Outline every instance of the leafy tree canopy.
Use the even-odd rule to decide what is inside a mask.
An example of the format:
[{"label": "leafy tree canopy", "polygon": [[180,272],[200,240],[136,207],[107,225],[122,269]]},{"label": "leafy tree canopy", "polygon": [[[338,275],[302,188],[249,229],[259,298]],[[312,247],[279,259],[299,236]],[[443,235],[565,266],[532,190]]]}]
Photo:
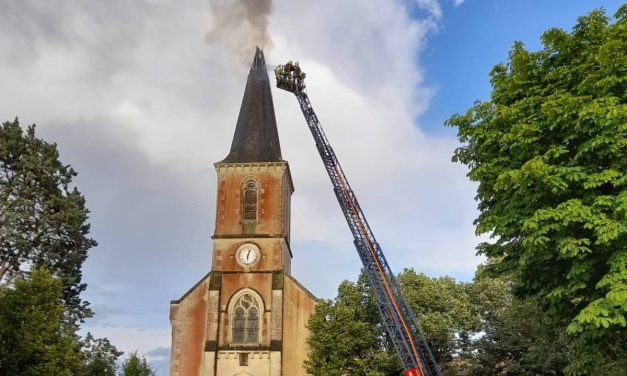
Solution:
[{"label": "leafy tree canopy", "polygon": [[44,266],[62,281],[64,299],[69,312],[75,319],[82,319],[91,315],[86,302],[82,301],[79,295],[85,288],[85,284],[81,283],[81,267],[87,256],[87,250],[96,245],[95,241],[89,238],[88,210],[85,206],[85,199],[71,183],[76,173],[69,165],[62,164],[55,144],[48,143],[36,137],[34,124],[23,131],[17,119],[12,122],[5,122],[0,127],[0,284],[8,283],[30,266]]},{"label": "leafy tree canopy", "polygon": [[80,363],[79,347],[76,341],[74,325],[65,320],[65,308],[62,298],[62,285],[60,280],[44,269],[34,269],[29,278],[25,276],[18,276],[12,288],[0,286],[0,374],[8,376],[35,376],[46,375],[73,376]]},{"label": "leafy tree canopy", "polygon": [[85,338],[81,341],[82,353],[82,366],[81,376],[115,376],[117,369],[116,361],[123,353],[110,343],[108,339],[104,338],[95,338],[88,332]]},{"label": "leafy tree canopy", "polygon": [[[334,301],[324,300],[319,301],[309,323],[310,336],[309,338],[310,352],[307,371],[315,375],[389,375],[402,374],[396,353],[386,334],[377,309],[373,292],[365,275],[361,274],[356,284],[344,280],[338,289],[338,294]],[[429,344],[437,361],[445,371],[451,373],[459,368],[461,359],[466,359],[472,351],[471,344],[472,333],[478,332],[480,322],[470,301],[470,284],[457,282],[449,277],[431,278],[408,269],[399,274],[398,279],[405,298],[415,312]]]},{"label": "leafy tree canopy", "polygon": [[130,354],[129,358],[124,361],[122,368],[121,376],[155,376],[155,372],[147,363],[145,357],[139,357],[136,352]]},{"label": "leafy tree canopy", "polygon": [[478,277],[472,285],[471,299],[481,323],[479,332],[473,334],[472,355],[469,370],[472,375],[483,376],[512,375],[563,375],[562,369],[566,366],[566,354],[563,339],[564,335],[559,333],[559,328],[552,327],[545,322],[541,308],[533,299],[520,300],[514,297],[511,290],[511,283],[506,279],[501,278],[495,279]]},{"label": "leafy tree canopy", "polygon": [[[532,299],[521,300],[513,296],[510,280],[503,278],[476,277],[473,282],[458,282],[449,277],[431,278],[407,268],[398,277],[404,295],[417,316],[429,344],[444,374],[462,374],[482,376],[512,375],[531,376],[540,374],[561,376],[569,355],[565,346],[565,333],[560,334],[560,328],[553,327],[546,321],[540,305]],[[366,277],[362,274],[357,283],[341,282],[335,301],[320,300],[309,322],[310,336],[309,340],[310,354],[307,371],[314,375],[400,375],[401,371],[394,348],[390,346],[380,321]],[[610,365],[604,370],[600,366],[598,375],[612,375],[609,369],[615,366]]]},{"label": "leafy tree canopy", "polygon": [[435,359],[445,371],[449,371],[446,365],[453,360],[453,356],[468,355],[471,350],[470,338],[474,332],[478,332],[480,323],[470,298],[471,284],[460,282],[448,276],[432,278],[420,273],[416,273],[413,269],[406,269],[397,276],[405,299],[415,313],[420,325],[423,330]]},{"label": "leafy tree canopy", "polygon": [[329,300],[319,300],[314,313],[310,318],[308,326],[310,331],[308,342],[311,350],[306,365],[307,371],[313,375],[341,376],[346,374],[357,375],[379,376],[400,374],[401,369],[394,352],[385,351],[389,348],[384,328],[380,323],[377,307],[366,277],[363,273],[355,284],[345,280],[339,285],[337,298],[333,301]]},{"label": "leafy tree canopy", "polygon": [[84,197],[70,184],[76,174],[72,168],[60,162],[56,145],[48,143],[36,137],[34,124],[24,131],[17,120],[0,125],[0,374],[14,375],[115,375],[115,361],[122,354],[106,339],[96,339],[89,333],[82,341],[76,334],[79,321],[91,315],[88,304],[79,298],[86,286],[81,282],[81,267],[87,255],[87,250],[97,243],[88,237],[89,227]]},{"label": "leafy tree canopy", "polygon": [[451,117],[446,124],[458,128],[458,136],[463,145],[455,151],[453,159],[469,166],[469,178],[479,183],[477,197],[480,214],[475,222],[479,234],[491,234],[495,240],[481,244],[478,249],[490,260],[486,273],[494,276],[511,275],[516,296],[536,298],[546,311],[546,318],[555,321],[552,325],[566,327],[571,335],[570,349],[573,353],[566,371],[572,374],[590,372],[602,365],[626,360],[627,268],[627,59],[627,5],[623,5],[615,15],[615,22],[611,23],[602,10],[595,10],[580,18],[571,33],[558,29],[550,29],[542,35],[543,49],[535,52],[527,51],[521,43],[514,43],[507,63],[497,65],[491,72],[492,93],[490,101],[477,103],[464,114]]}]

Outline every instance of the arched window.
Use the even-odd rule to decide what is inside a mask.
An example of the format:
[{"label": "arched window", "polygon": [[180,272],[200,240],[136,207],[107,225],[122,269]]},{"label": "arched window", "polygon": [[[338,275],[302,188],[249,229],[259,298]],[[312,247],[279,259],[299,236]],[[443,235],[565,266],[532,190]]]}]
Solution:
[{"label": "arched window", "polygon": [[259,343],[260,304],[254,296],[248,293],[245,293],[236,298],[233,304],[232,313],[232,344],[253,344],[255,345]]},{"label": "arched window", "polygon": [[244,189],[244,193],[243,220],[257,220],[257,212],[258,190],[257,185],[254,180],[250,180],[245,183]]}]

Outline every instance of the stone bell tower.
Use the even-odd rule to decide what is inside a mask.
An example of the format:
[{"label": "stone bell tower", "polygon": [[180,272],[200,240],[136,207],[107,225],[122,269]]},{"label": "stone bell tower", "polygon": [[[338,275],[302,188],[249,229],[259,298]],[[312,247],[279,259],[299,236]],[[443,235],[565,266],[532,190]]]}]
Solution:
[{"label": "stone bell tower", "polygon": [[179,299],[171,302],[170,309],[172,336],[170,376],[223,376],[246,375],[253,376],[306,375],[303,365],[307,355],[307,321],[315,307],[315,297],[291,276],[290,219],[290,203],[293,186],[288,163],[282,159],[269,81],[262,50],[257,48],[249,74],[230,152],[225,159],[215,164],[218,180],[216,214],[211,271]]}]

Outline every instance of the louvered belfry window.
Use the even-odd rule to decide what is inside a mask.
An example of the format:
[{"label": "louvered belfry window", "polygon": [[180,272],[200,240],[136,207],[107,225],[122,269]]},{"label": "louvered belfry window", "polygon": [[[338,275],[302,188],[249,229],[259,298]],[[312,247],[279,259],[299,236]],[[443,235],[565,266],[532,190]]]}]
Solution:
[{"label": "louvered belfry window", "polygon": [[245,184],[244,193],[244,220],[256,220],[257,218],[258,187],[255,181],[250,180]]},{"label": "louvered belfry window", "polygon": [[232,343],[236,344],[255,345],[259,343],[259,304],[255,298],[250,294],[243,294],[235,301],[232,317]]}]

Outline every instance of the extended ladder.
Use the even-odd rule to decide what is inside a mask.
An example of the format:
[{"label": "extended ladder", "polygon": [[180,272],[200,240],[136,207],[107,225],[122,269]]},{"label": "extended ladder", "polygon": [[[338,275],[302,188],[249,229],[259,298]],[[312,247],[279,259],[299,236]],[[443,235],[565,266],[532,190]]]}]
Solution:
[{"label": "extended ladder", "polygon": [[441,372],[435,360],[413,313],[403,297],[400,288],[372,231],[349,183],[312,107],[305,89],[304,74],[296,64],[289,64],[278,66],[275,71],[277,82],[277,87],[295,94],[315,142],[323,163],[332,183],[336,197],[354,238],[354,243],[367,275],[375,292],[378,309],[384,325],[393,343],[402,364],[406,376],[440,376]]}]

